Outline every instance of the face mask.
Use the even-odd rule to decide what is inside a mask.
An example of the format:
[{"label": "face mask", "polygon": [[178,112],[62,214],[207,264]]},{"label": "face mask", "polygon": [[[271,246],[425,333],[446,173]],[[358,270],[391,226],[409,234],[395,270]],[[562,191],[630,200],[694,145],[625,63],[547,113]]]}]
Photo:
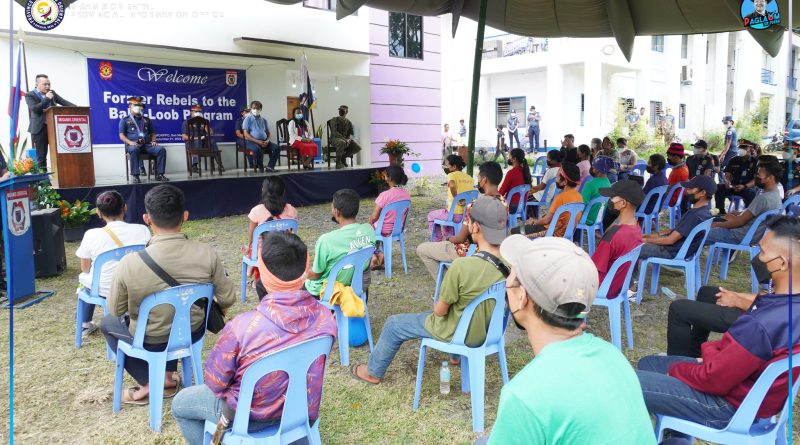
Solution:
[{"label": "face mask", "polygon": [[[526,331],[526,328],[523,326],[517,321],[513,312],[511,312],[511,317],[514,323],[517,328],[523,331]],[[508,296],[506,293],[506,304],[509,308],[510,306],[508,300]]]},{"label": "face mask", "polygon": [[252,109],[251,112],[252,115],[257,117],[258,116],[260,115],[261,110],[256,109]]},{"label": "face mask", "polygon": [[693,150],[693,154],[698,157],[701,157],[705,155],[704,151],[702,150]]},{"label": "face mask", "polygon": [[592,167],[590,170],[590,176],[592,177],[596,177],[597,173]]},{"label": "face mask", "polygon": [[695,204],[698,200],[697,196],[694,194],[684,194],[685,197],[691,205]]},{"label": "face mask", "polygon": [[297,120],[301,120],[303,117],[303,115],[301,114],[295,114],[295,119]]},{"label": "face mask", "polygon": [[765,186],[764,185],[761,179],[762,178],[756,177],[754,179],[754,184],[757,188],[764,189]]},{"label": "face mask", "polygon": [[547,162],[547,166],[550,168],[554,167],[554,163],[552,161],[548,160],[545,162]]},{"label": "face mask", "polygon": [[331,221],[334,223],[338,224],[338,222],[335,216],[332,215],[331,217]]},{"label": "face mask", "polygon": [[200,113],[198,112],[193,112],[192,111],[191,116],[194,117],[200,116]]},{"label": "face mask", "polygon": [[566,185],[566,181],[562,182],[560,181],[556,181],[555,185],[559,190],[563,190],[564,189]]},{"label": "face mask", "polygon": [[778,271],[770,271],[767,264],[777,259],[781,258],[779,256],[765,262],[761,260],[758,255],[751,260],[751,265],[755,274],[756,278],[760,284],[768,284],[772,278],[771,274]]},{"label": "face mask", "polygon": [[669,160],[668,161],[668,165],[673,166],[675,166],[681,163],[679,162],[677,162],[671,159]]},{"label": "face mask", "polygon": [[444,172],[446,175],[450,173],[450,171],[448,167],[446,166],[442,166],[442,168]]},{"label": "face mask", "polygon": [[137,114],[141,113],[142,109],[142,107],[138,106],[133,106],[131,109],[131,111],[135,114]]},{"label": "face mask", "polygon": [[748,155],[748,150],[744,149],[737,149],[737,152],[738,156],[744,156]]},{"label": "face mask", "polygon": [[476,187],[480,194],[485,194],[485,190],[483,186],[480,185],[480,179],[477,186],[478,187]]},{"label": "face mask", "polygon": [[651,174],[655,174],[655,170],[654,167],[648,165],[646,168],[647,173]]}]

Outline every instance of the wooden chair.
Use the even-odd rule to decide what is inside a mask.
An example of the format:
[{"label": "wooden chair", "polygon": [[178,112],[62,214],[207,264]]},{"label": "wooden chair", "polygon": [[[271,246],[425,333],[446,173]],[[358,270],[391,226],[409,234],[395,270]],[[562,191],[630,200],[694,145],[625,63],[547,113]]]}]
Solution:
[{"label": "wooden chair", "polygon": [[[148,163],[146,170],[147,174],[147,179],[150,180],[151,175],[154,170],[154,163],[156,158],[148,153],[140,151],[138,155],[140,161],[147,161]],[[125,151],[126,180],[128,183],[130,179],[130,154],[125,146],[122,147]]]},{"label": "wooden chair", "polygon": [[191,160],[194,156],[198,157],[198,176],[202,177],[202,169],[200,161],[203,161],[208,171],[208,159],[211,158],[211,167],[210,174],[214,175],[214,166],[216,161],[221,176],[222,170],[221,152],[211,150],[211,130],[209,125],[209,121],[201,116],[190,118],[187,124],[187,128],[189,139],[185,142],[187,171],[191,179],[193,173]]},{"label": "wooden chair", "polygon": [[237,136],[235,146],[236,144],[236,154],[235,158],[237,171],[239,167],[239,153],[242,153],[243,165],[244,172],[247,172],[248,166],[247,153],[246,142],[243,138],[241,142]]},{"label": "wooden chair", "polygon": [[277,134],[276,139],[280,149],[279,159],[282,156],[287,158],[287,165],[289,170],[291,170],[293,160],[296,160],[297,169],[300,170],[301,166],[299,151],[289,145],[288,126],[288,119],[281,119],[276,122],[276,130]]},{"label": "wooden chair", "polygon": [[[335,146],[331,143],[332,124],[335,117],[327,121],[326,129],[327,137],[327,144],[324,149],[324,154],[327,158],[328,169],[330,169],[332,158],[335,162],[336,156],[336,150]],[[346,159],[349,158],[350,160],[350,167],[354,166],[354,155],[349,155],[351,156],[346,156],[344,160],[346,165]]]}]

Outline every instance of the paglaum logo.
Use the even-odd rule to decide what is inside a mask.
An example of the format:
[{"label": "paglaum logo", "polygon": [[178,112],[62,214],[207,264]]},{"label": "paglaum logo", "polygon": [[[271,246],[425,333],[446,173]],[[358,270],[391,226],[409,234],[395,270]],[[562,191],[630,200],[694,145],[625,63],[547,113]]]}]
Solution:
[{"label": "paglaum logo", "polygon": [[107,61],[100,62],[99,71],[99,75],[102,80],[111,80],[113,73],[112,74],[113,69],[111,63]]},{"label": "paglaum logo", "polygon": [[781,22],[781,17],[776,0],[743,0],[740,11],[744,26],[759,30],[766,29]]},{"label": "paglaum logo", "polygon": [[50,30],[56,27],[60,24],[64,17],[65,8],[63,4],[62,0],[28,0],[25,7],[26,18],[31,26],[39,30]]}]

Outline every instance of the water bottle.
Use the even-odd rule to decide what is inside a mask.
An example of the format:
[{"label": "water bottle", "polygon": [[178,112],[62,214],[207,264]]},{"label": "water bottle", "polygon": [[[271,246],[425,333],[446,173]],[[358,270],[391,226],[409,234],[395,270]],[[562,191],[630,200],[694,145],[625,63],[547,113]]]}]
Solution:
[{"label": "water bottle", "polygon": [[662,293],[670,299],[673,300],[677,297],[677,294],[670,289],[666,287],[662,287]]},{"label": "water bottle", "polygon": [[443,361],[440,371],[440,394],[446,395],[450,393],[450,372],[449,365],[447,361]]}]

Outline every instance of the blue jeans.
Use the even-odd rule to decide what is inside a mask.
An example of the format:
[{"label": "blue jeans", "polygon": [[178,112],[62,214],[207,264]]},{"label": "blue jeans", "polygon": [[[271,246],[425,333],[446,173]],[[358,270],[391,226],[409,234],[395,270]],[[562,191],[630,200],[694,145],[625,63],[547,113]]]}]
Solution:
[{"label": "blue jeans", "polygon": [[737,238],[733,233],[731,229],[723,228],[716,227],[711,229],[707,238],[704,245],[710,245],[719,242],[737,244],[741,242],[741,239]]},{"label": "blue jeans", "polygon": [[431,334],[424,328],[425,320],[432,312],[428,312],[407,314],[398,314],[390,316],[384,324],[380,337],[371,354],[368,363],[368,370],[370,375],[377,378],[383,378],[387,369],[391,363],[402,344],[407,341],[422,338],[432,338]]},{"label": "blue jeans", "polygon": [[516,140],[517,146],[517,148],[522,148],[518,134],[518,130],[513,130],[515,131],[510,131],[508,132],[509,136],[509,149],[513,149],[514,147],[514,140]]},{"label": "blue jeans", "polygon": [[154,146],[148,143],[141,146],[131,145],[126,145],[126,150],[130,155],[130,171],[132,176],[139,176],[141,162],[139,158],[139,153],[144,152],[153,156],[156,158],[156,175],[163,175],[165,171],[166,157],[166,151],[164,147],[160,146]]},{"label": "blue jeans", "polygon": [[697,359],[688,357],[674,356],[648,356],[641,359],[638,363],[636,372],[641,385],[646,406],[649,412],[653,414],[666,415],[692,421],[713,428],[721,428],[728,424],[736,409],[722,397],[708,394],[694,389],[676,378],[667,375],[669,364],[681,362],[697,363]]},{"label": "blue jeans", "polygon": [[539,145],[539,135],[540,131],[538,125],[534,126],[528,126],[529,148],[529,152],[534,152],[538,151]]},{"label": "blue jeans", "polygon": [[268,153],[269,157],[268,166],[270,168],[274,168],[279,158],[280,150],[279,146],[273,142],[269,142],[267,146],[263,148],[259,145],[249,140],[247,142],[247,149],[252,151],[257,168],[264,168],[263,159],[264,153]]},{"label": "blue jeans", "polygon": [[[218,422],[222,412],[222,403],[226,403],[222,399],[218,399],[205,384],[191,386],[183,389],[175,396],[171,406],[171,413],[181,430],[186,442],[190,445],[202,445],[205,431],[205,421]],[[248,432],[258,431],[276,423],[272,421],[266,422],[259,422],[251,420],[248,426]],[[232,428],[232,418],[230,424]]]}]

